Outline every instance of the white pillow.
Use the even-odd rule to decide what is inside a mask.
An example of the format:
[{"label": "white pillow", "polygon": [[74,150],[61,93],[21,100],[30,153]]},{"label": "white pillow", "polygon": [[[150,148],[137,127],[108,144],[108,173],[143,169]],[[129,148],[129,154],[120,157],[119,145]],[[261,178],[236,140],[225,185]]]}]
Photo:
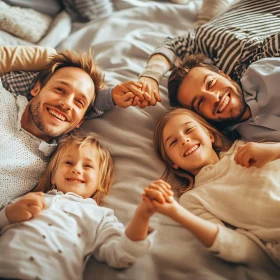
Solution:
[{"label": "white pillow", "polygon": [[0,1],[0,29],[10,33],[20,38],[33,43],[37,43],[46,33],[52,21],[51,17],[44,14],[38,12],[32,9],[27,9],[8,5],[2,1]]}]

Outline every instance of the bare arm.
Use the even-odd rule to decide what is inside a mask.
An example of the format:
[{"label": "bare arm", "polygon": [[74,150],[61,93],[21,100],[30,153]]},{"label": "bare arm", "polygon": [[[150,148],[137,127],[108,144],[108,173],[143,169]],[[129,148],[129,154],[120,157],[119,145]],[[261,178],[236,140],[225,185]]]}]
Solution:
[{"label": "bare arm", "polygon": [[143,196],[143,199],[136,210],[133,218],[129,224],[125,232],[127,237],[133,241],[138,241],[143,240],[147,237],[149,230],[149,222],[150,218],[155,212],[155,210],[150,199],[147,197]]}]

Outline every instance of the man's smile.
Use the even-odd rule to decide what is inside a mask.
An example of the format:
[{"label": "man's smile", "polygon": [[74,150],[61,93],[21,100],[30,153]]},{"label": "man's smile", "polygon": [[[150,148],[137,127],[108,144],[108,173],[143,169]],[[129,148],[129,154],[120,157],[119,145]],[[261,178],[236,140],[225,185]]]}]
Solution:
[{"label": "man's smile", "polygon": [[59,120],[65,122],[63,121],[67,121],[67,117],[61,113],[56,110],[55,110],[51,108],[47,108],[47,111],[53,116]]}]

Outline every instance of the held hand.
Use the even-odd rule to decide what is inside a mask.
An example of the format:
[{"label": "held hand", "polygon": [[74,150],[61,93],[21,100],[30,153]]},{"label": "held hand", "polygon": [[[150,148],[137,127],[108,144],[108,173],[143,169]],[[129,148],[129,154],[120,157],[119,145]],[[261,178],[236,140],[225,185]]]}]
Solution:
[{"label": "held hand", "polygon": [[20,222],[27,221],[37,216],[46,206],[45,200],[44,196],[42,192],[36,192],[32,193],[28,193],[22,198],[16,202],[6,207],[6,215],[10,223],[15,223]]},{"label": "held hand", "polygon": [[130,106],[136,106],[140,100],[144,100],[145,99],[147,94],[145,94],[141,91],[142,85],[142,84],[132,81],[129,81],[119,84],[112,89],[112,97],[114,104],[120,106],[118,107],[126,108]]},{"label": "held hand", "polygon": [[164,203],[165,201],[170,202],[173,200],[173,191],[171,190],[171,186],[165,181],[161,179],[160,179],[150,183],[148,187],[144,189],[145,195],[147,195],[150,199],[155,200],[156,200],[160,203]]},{"label": "held hand", "polygon": [[139,100],[139,102],[138,104],[140,108],[144,108],[151,105],[153,106],[156,105],[157,102],[161,102],[161,100],[159,92],[159,88],[158,84],[154,79],[147,77],[141,77],[140,79],[139,77],[138,83],[142,84],[142,92],[146,92],[148,96],[149,94],[150,99],[145,98],[144,100]]},{"label": "held hand", "polygon": [[240,165],[248,168],[254,166],[259,168],[263,166],[269,162],[275,160],[277,157],[275,151],[272,149],[274,144],[264,143],[259,143],[249,142],[244,145],[240,146],[237,151],[234,158],[235,162]]}]

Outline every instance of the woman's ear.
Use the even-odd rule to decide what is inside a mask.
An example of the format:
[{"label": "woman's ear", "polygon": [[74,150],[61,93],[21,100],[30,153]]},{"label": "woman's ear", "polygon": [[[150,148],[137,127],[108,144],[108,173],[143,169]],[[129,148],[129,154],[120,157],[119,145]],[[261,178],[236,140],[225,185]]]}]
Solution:
[{"label": "woman's ear", "polygon": [[32,90],[30,92],[33,97],[38,95],[41,89],[41,87],[40,82],[37,82],[34,86]]}]

